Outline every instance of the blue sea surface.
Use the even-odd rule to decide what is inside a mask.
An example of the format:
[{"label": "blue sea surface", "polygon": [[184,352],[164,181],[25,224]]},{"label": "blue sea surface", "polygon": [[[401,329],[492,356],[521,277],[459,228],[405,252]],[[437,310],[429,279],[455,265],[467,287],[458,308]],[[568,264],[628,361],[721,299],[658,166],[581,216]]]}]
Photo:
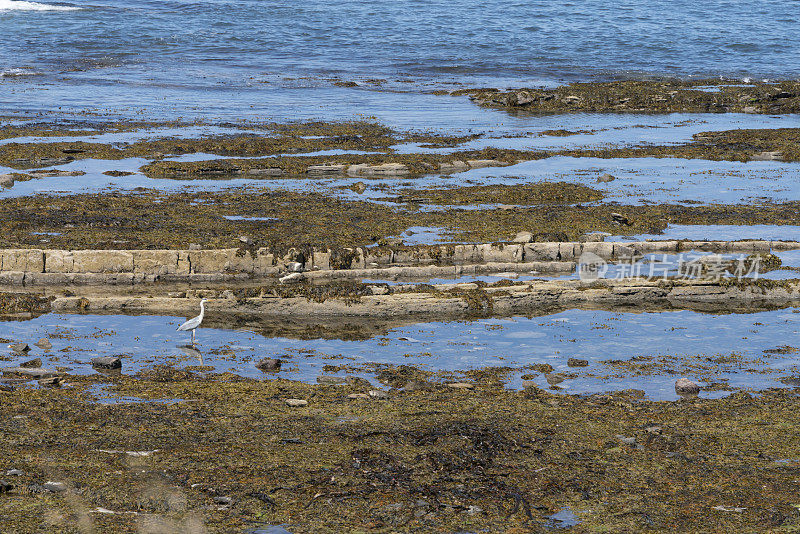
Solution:
[{"label": "blue sea surface", "polygon": [[[465,86],[515,86],[552,85],[571,81],[664,75],[743,78],[794,78],[800,75],[800,52],[796,37],[800,1],[774,0],[751,3],[716,0],[700,3],[685,0],[644,2],[586,0],[581,2],[396,0],[388,3],[353,0],[289,2],[270,0],[136,0],[74,0],[67,2],[0,1],[0,111],[51,112],[77,110],[136,116],[144,112],[149,118],[185,116],[302,118],[309,117],[340,118],[369,113],[372,107],[408,106],[407,98],[375,96],[363,93],[412,93]],[[360,87],[344,88],[331,85],[334,80],[356,81]]]}]

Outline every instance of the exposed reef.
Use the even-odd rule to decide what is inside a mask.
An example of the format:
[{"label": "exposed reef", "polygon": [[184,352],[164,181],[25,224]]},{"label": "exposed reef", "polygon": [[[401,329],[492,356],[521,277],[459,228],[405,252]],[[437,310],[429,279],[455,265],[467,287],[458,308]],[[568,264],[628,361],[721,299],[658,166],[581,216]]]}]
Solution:
[{"label": "exposed reef", "polygon": [[492,89],[466,89],[450,93],[456,96],[469,95],[472,100],[481,105],[508,109],[542,113],[585,112],[690,113],[713,113],[730,112],[782,114],[800,112],[800,82],[796,81],[742,83],[714,79],[689,81],[670,80],[650,81],[625,81],[576,83],[551,89],[538,88],[503,91]]}]

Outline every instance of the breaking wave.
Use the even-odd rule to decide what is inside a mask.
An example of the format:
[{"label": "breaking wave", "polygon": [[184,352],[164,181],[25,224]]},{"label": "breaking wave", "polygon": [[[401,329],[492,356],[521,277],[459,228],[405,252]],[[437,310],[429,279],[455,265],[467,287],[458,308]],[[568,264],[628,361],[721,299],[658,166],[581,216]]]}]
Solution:
[{"label": "breaking wave", "polygon": [[0,0],[0,12],[9,11],[71,11],[80,9],[79,7],[64,5],[57,5],[21,0]]}]

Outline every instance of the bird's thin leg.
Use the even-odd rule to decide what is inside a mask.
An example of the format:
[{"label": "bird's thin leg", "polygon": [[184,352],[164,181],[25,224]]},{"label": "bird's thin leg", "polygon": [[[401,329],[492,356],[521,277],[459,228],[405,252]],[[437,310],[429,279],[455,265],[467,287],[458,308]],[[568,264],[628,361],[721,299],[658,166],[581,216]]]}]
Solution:
[{"label": "bird's thin leg", "polygon": [[192,345],[195,345],[195,331],[196,330],[192,329]]}]

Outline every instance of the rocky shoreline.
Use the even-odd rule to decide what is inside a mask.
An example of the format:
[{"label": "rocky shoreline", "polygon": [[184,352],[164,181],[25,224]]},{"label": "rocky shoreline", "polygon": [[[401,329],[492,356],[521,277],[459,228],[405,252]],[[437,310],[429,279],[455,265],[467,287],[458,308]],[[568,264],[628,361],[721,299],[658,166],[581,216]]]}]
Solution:
[{"label": "rocky shoreline", "polygon": [[[748,265],[763,261],[766,272],[794,257],[800,240],[644,240],[677,225],[800,225],[800,200],[757,190],[738,204],[702,203],[689,194],[650,200],[600,166],[576,170],[580,184],[561,180],[557,171],[537,182],[506,176],[503,184],[453,177],[553,158],[679,158],[786,166],[800,160],[800,128],[695,129],[676,141],[552,145],[549,149],[525,147],[525,135],[569,139],[593,131],[553,127],[534,134],[518,133],[517,148],[470,148],[483,134],[402,132],[371,122],[212,125],[237,132],[181,138],[182,123],[51,123],[0,126],[0,316],[9,325],[49,320],[0,339],[0,531],[252,532],[281,525],[294,534],[307,532],[543,532],[572,526],[572,531],[790,531],[797,528],[797,367],[785,366],[797,349],[779,335],[755,345],[755,353],[661,354],[657,339],[683,339],[685,312],[766,314],[774,324],[767,330],[760,317],[725,325],[745,325],[734,342],[784,331],[800,303],[800,277],[790,263],[774,278],[696,277],[578,279],[576,272],[582,257],[614,267],[649,254],[676,256],[692,251],[723,259],[728,268],[733,254]],[[451,93],[515,118],[549,113],[800,113],[800,83],[790,82],[732,84],[721,80],[584,83],[551,89],[484,90]],[[632,357],[617,355],[613,345],[599,356],[569,352],[580,337],[568,324],[527,333],[555,336],[556,358],[518,364],[512,353],[532,349],[491,320],[545,317],[564,310],[603,310],[586,339],[612,338],[658,319],[631,322],[628,330],[613,329],[614,314],[677,311],[674,338],[658,338]],[[461,338],[447,338],[457,350],[479,353],[484,347],[467,341],[496,330],[495,344],[507,348],[492,361],[454,371],[436,367],[439,356],[406,333],[391,339],[393,328],[422,329],[421,322],[468,324]],[[121,180],[229,180],[287,183],[211,190],[81,191],[78,185],[100,173]],[[403,341],[392,364],[341,354],[329,349],[274,353],[276,340]],[[195,346],[174,346],[174,317],[195,315],[200,299],[208,299],[204,326],[264,339],[237,346],[235,335],[206,342],[208,360]],[[36,180],[70,180],[70,192],[12,197]],[[645,397],[645,376],[667,380],[681,401],[653,401]],[[116,339],[102,317],[130,320],[131,346],[98,350]],[[754,393],[724,376],[767,374],[779,386]],[[577,395],[561,387],[585,378],[618,391]],[[320,363],[310,382],[294,367],[299,361]],[[162,130],[162,137],[136,137],[137,130]]]}]

